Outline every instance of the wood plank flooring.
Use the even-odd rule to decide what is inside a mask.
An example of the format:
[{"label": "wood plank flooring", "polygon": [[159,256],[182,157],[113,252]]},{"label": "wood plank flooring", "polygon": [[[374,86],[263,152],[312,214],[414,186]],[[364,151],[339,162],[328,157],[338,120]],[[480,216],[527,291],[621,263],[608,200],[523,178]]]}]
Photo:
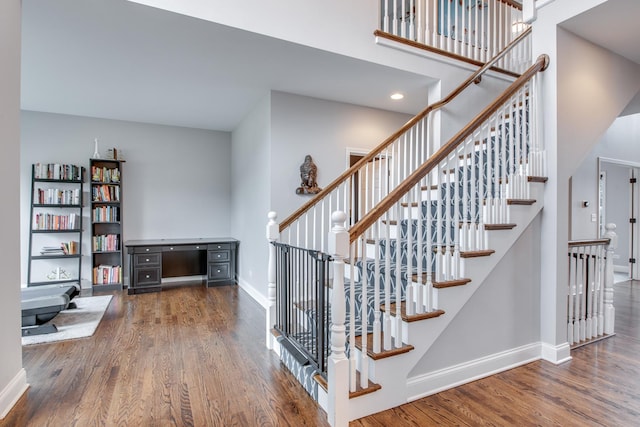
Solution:
[{"label": "wood plank flooring", "polygon": [[616,310],[616,335],[571,351],[572,360],[557,366],[547,362],[538,361],[376,414],[349,423],[353,427],[408,426],[610,426],[628,427],[640,425],[640,280],[615,284],[614,298]]},{"label": "wood plank flooring", "polygon": [[[164,290],[160,293],[129,296],[124,293],[116,293],[94,337],[74,341],[23,347],[23,359],[31,388],[4,420],[0,421],[2,426],[328,426],[325,415],[290,374],[282,368],[278,358],[264,347],[264,310],[245,293],[234,286],[215,288],[189,286]],[[351,427],[458,425],[527,426],[632,426],[640,424],[640,281],[616,284],[616,336],[573,350],[571,361],[558,366],[543,362],[536,362],[352,422]]]},{"label": "wood plank flooring", "polygon": [[31,387],[5,419],[0,422],[0,426],[310,426],[327,426],[326,415],[287,371],[281,367],[278,357],[265,348],[265,312],[252,298],[235,286],[211,288],[187,286],[167,289],[157,293],[128,296],[126,292],[116,293],[94,337],[59,343],[23,347],[23,362]]}]

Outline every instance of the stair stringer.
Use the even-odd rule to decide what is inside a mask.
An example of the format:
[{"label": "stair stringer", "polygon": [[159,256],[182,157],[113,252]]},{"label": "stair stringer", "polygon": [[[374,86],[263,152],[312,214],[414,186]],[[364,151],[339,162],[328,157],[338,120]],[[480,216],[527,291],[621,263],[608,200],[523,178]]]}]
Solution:
[{"label": "stair stringer", "polygon": [[[543,207],[544,183],[531,183],[531,198],[537,201],[532,205],[511,205],[510,222],[518,225],[511,230],[489,231],[489,247],[496,252],[488,257],[462,259],[464,266],[464,277],[470,278],[471,282],[465,285],[438,290],[438,308],[445,311],[444,315],[434,318],[413,322],[402,322],[404,342],[414,346],[414,350],[397,356],[369,361],[370,380],[382,386],[378,391],[350,399],[349,404],[349,419],[353,420],[407,403],[417,392],[411,390],[409,374],[468,301],[484,282],[500,261],[541,211]],[[474,377],[464,381],[458,381],[457,385],[478,379]],[[513,362],[504,367],[513,367]]]}]

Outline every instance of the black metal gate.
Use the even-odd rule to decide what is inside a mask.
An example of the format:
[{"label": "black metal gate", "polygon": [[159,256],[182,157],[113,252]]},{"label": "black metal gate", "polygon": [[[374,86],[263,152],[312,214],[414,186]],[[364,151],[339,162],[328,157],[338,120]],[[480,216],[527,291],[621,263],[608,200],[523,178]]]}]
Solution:
[{"label": "black metal gate", "polygon": [[329,278],[330,256],[319,251],[304,249],[280,243],[274,242],[276,249],[276,322],[274,326],[296,349],[326,377],[327,361],[330,349],[329,342],[330,308],[329,304],[330,282]]}]

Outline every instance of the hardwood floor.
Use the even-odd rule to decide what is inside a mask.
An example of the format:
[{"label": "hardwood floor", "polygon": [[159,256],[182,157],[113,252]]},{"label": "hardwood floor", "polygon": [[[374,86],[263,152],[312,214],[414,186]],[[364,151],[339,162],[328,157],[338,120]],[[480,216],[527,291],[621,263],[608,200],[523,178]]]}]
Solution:
[{"label": "hardwood floor", "polygon": [[571,351],[572,360],[557,366],[547,362],[538,361],[373,415],[349,423],[353,427],[408,426],[616,426],[624,427],[640,425],[640,280],[615,284],[616,335]]},{"label": "hardwood floor", "polygon": [[116,294],[94,336],[90,338],[52,344],[23,347],[23,362],[31,387],[5,419],[0,422],[0,426],[201,426],[327,426],[326,415],[287,371],[281,368],[279,358],[264,346],[265,312],[252,298],[235,286],[212,288],[187,286],[168,289],[158,293],[128,296],[125,292]]},{"label": "hardwood floor", "polygon": [[[247,294],[235,287],[206,288],[189,286],[164,290],[160,293],[130,296],[117,292],[94,337],[67,342],[23,347],[23,359],[31,388],[2,422],[2,426],[328,426],[325,415],[290,374],[281,367],[278,358],[264,347],[264,311]],[[591,425],[632,426],[640,423],[640,281],[616,284],[616,336],[573,350],[571,361],[558,366],[543,362],[536,362],[352,422],[353,427],[454,425],[461,426],[495,425],[587,426]]]}]

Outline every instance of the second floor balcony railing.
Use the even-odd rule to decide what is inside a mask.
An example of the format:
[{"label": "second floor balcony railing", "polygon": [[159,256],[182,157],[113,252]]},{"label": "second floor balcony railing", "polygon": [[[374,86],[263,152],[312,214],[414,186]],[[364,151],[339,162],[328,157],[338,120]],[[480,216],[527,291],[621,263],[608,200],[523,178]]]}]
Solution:
[{"label": "second floor balcony railing", "polygon": [[[481,64],[494,56],[524,31],[529,26],[523,22],[521,4],[512,0],[381,0],[380,27],[381,32],[440,50]],[[501,60],[496,67],[519,74],[531,64],[530,43],[525,43]]]}]

